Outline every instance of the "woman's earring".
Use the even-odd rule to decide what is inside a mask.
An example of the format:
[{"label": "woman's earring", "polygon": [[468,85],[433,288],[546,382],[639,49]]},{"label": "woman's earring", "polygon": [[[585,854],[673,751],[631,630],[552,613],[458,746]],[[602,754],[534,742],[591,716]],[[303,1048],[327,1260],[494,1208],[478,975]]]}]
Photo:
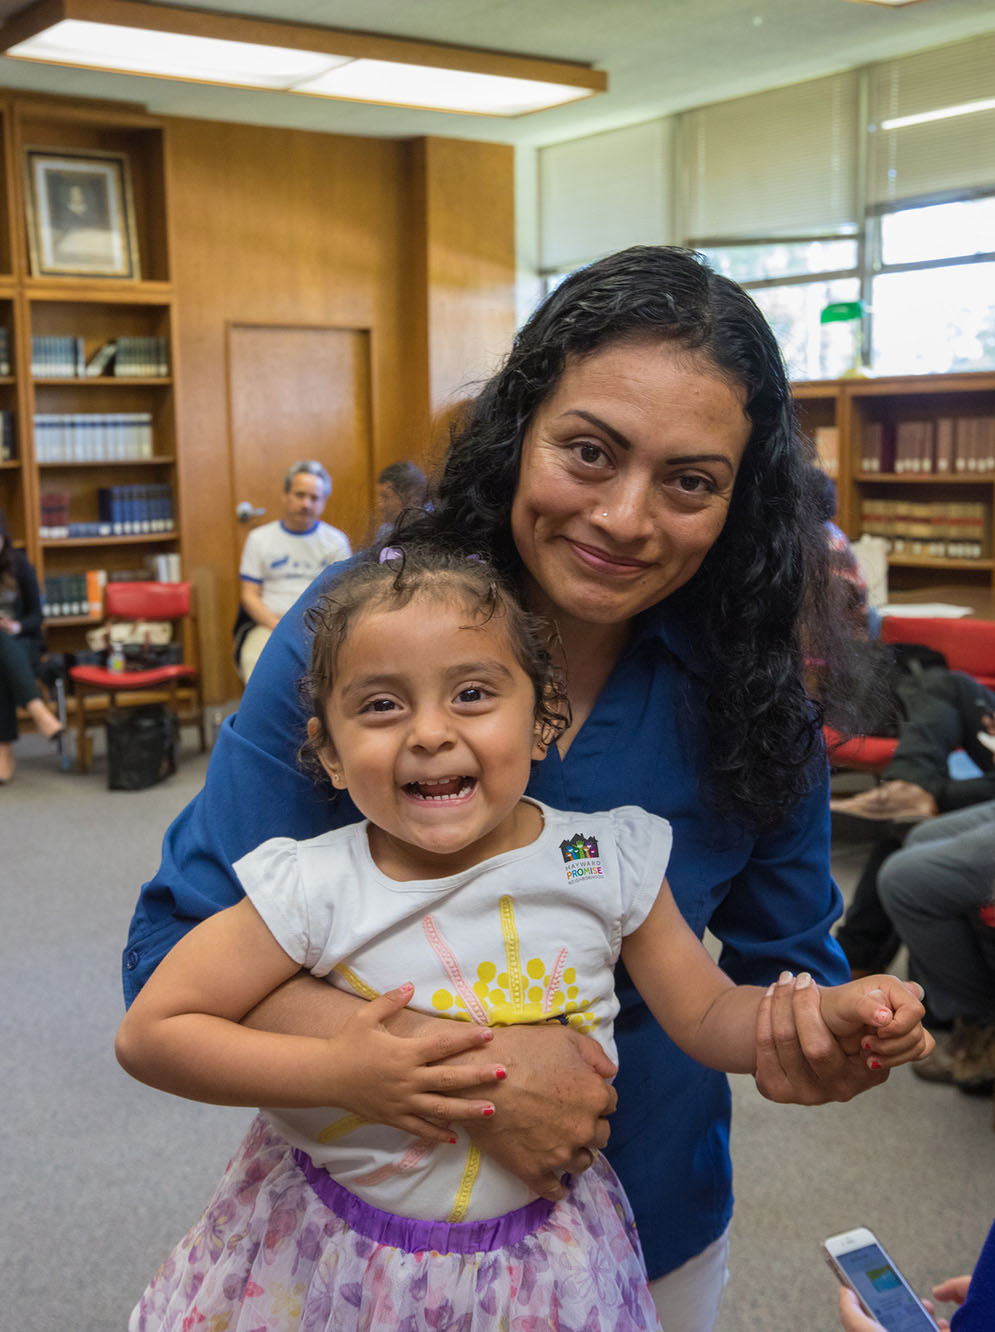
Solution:
[{"label": "woman's earring", "polygon": [[607,518],[608,516],[608,511],[604,511],[600,514],[603,518]]}]

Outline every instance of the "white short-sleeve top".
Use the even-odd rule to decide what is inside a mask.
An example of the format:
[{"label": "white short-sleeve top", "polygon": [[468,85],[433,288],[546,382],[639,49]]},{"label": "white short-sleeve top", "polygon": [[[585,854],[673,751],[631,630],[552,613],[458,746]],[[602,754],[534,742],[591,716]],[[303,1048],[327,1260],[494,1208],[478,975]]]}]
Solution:
[{"label": "white short-sleeve top", "polygon": [[[416,986],[409,1006],[425,1013],[494,1026],[561,1020],[591,1035],[614,1060],[613,1023],[618,1010],[612,978],[623,937],[642,923],[656,899],[670,854],[671,832],[668,822],[633,806],[590,815],[559,811],[539,804],[544,826],[536,840],[451,877],[401,882],[387,877],[372,860],[365,821],[302,842],[273,838],[236,862],[235,869],[248,896],[281,946],[306,970],[367,999],[410,981]],[[498,1216],[528,1203],[533,1196],[522,1182],[478,1152],[464,1132],[454,1127],[456,1146],[417,1139],[391,1127],[363,1122],[343,1110],[321,1109],[266,1111],[278,1131],[329,1171],[338,1182],[373,1205],[401,1216],[465,1222]]]}]

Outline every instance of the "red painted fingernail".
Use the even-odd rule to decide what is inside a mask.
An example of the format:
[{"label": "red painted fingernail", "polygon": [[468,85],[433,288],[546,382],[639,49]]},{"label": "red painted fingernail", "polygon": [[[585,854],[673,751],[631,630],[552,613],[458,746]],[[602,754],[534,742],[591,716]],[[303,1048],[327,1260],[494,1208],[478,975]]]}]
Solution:
[{"label": "red painted fingernail", "polygon": [[494,1112],[494,1106],[485,1106],[481,1112],[484,1117],[489,1117],[493,1116]]},{"label": "red painted fingernail", "polygon": [[869,1051],[871,1048],[871,1044],[869,1040],[862,1041],[862,1047],[864,1051]]},{"label": "red painted fingernail", "polygon": [[870,1069],[876,1071],[881,1069],[882,1065],[880,1061],[876,1059],[869,1060],[869,1065]]},{"label": "red painted fingernail", "polygon": [[449,1143],[454,1144],[456,1144],[458,1140],[456,1136],[451,1136],[449,1139]]},{"label": "red painted fingernail", "polygon": [[495,1076],[497,1080],[504,1080],[507,1076],[506,1068],[500,1067],[495,1070]]}]

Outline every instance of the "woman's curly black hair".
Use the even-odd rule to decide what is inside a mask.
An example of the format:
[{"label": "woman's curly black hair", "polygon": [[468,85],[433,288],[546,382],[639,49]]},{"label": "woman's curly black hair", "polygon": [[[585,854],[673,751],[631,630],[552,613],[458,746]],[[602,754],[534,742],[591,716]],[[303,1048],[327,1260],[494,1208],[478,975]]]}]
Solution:
[{"label": "woman's curly black hair", "polygon": [[[678,247],[633,247],[573,273],[544,301],[518,333],[506,362],[468,405],[456,427],[432,495],[432,512],[403,518],[397,535],[427,537],[455,552],[485,551],[504,577],[518,587],[523,566],[511,536],[510,516],[525,435],[536,410],[555,388],[568,360],[577,360],[618,342],[657,339],[696,356],[743,392],[751,427],[724,529],[692,579],[669,602],[692,632],[707,665],[701,691],[693,704],[694,724],[705,739],[707,758],[702,793],[715,811],[753,830],[774,826],[815,781],[822,720],[850,730],[859,667],[848,624],[837,608],[840,579],[832,577],[826,528],[812,501],[818,487],[814,450],[798,427],[785,367],[774,336],[756,304],[737,284],[709,269],[698,254]],[[805,663],[815,663],[809,678],[815,697],[805,686]]]},{"label": "woman's curly black hair", "polygon": [[305,615],[305,623],[313,635],[309,668],[300,685],[305,707],[318,724],[298,751],[299,762],[318,778],[324,775],[318,754],[332,741],[327,729],[326,703],[335,681],[339,651],[359,615],[371,610],[400,610],[418,595],[465,610],[469,623],[477,628],[497,618],[505,623],[512,652],[534,687],[536,732],[547,747],[569,726],[570,714],[563,677],[555,666],[550,648],[556,631],[547,619],[524,610],[515,594],[480,556],[458,554],[441,548],[438,543],[426,544],[411,540],[402,548],[364,552]]}]

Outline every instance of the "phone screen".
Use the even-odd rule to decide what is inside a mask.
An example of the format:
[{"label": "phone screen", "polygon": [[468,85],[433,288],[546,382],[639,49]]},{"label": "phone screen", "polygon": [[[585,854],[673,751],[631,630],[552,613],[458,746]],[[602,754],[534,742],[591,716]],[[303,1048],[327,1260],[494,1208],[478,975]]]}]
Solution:
[{"label": "phone screen", "polygon": [[937,1326],[926,1313],[881,1248],[875,1244],[834,1255],[835,1260],[876,1320],[890,1332],[935,1332]]}]

